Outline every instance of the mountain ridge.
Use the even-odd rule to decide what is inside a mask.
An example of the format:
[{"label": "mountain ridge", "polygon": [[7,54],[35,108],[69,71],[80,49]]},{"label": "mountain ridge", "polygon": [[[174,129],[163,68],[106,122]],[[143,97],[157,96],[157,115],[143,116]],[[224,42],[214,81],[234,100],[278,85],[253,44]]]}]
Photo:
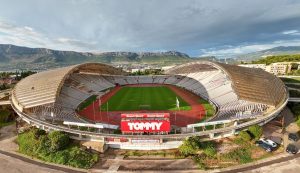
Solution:
[{"label": "mountain ridge", "polygon": [[186,54],[177,51],[155,52],[127,52],[123,51],[117,52],[104,52],[98,53],[88,52],[66,51],[56,50],[44,48],[31,48],[22,46],[18,46],[9,44],[0,44],[0,64],[9,64],[32,63],[43,63],[66,64],[73,64],[87,62],[96,62],[112,64],[117,63],[151,63],[155,64],[176,63],[188,62],[194,60]]},{"label": "mountain ridge", "polygon": [[267,56],[280,55],[296,54],[300,54],[300,46],[277,46],[272,48],[259,51],[249,53],[245,54],[237,55],[237,59],[245,61],[250,61],[257,60],[263,58]]}]

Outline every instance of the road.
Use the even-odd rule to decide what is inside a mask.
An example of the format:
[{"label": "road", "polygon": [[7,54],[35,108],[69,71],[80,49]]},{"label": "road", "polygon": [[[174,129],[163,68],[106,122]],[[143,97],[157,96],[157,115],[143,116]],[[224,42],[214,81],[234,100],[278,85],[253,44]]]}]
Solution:
[{"label": "road", "polygon": [[30,159],[19,155],[7,152],[0,150],[0,166],[1,170],[0,172],[11,173],[16,173],[14,172],[23,173],[30,173],[34,172],[31,170],[35,170],[36,172],[43,173],[55,172],[62,173],[64,172],[69,173],[83,173],[87,171],[81,171],[73,169],[63,167],[54,165],[48,164]]},{"label": "road", "polygon": [[[282,173],[293,173],[294,170],[299,170],[296,172],[294,172],[295,173],[299,173],[300,167],[300,153],[298,153],[298,154],[280,158],[273,160],[245,167],[241,168],[234,169],[226,171],[221,171],[219,172],[225,173],[229,173],[248,172],[262,172],[259,170],[264,170],[263,172]],[[276,169],[273,168],[275,167]]]}]

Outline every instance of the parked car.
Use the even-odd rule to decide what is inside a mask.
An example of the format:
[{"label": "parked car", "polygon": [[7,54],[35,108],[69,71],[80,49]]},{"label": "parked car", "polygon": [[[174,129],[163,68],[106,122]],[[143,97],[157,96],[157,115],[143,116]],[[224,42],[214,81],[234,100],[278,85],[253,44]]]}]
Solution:
[{"label": "parked car", "polygon": [[265,151],[270,152],[274,149],[269,145],[261,140],[259,140],[255,142],[256,146],[258,146],[264,149]]},{"label": "parked car", "polygon": [[286,149],[286,153],[287,152],[291,154],[296,154],[298,152],[298,148],[294,145],[293,144],[289,144]]},{"label": "parked car", "polygon": [[275,148],[279,145],[277,143],[269,139],[265,138],[261,138],[260,140],[274,148]]},{"label": "parked car", "polygon": [[288,135],[288,139],[293,141],[296,142],[300,139],[299,138],[297,134],[298,133],[289,133]]}]

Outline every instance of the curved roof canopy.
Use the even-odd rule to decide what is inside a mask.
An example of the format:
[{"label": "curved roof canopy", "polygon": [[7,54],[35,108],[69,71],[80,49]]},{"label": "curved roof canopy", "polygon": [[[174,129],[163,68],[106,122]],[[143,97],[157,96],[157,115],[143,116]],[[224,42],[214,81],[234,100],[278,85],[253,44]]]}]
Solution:
[{"label": "curved roof canopy", "polygon": [[287,92],[284,83],[280,79],[273,75],[261,69],[243,67],[239,66],[207,61],[196,61],[198,62],[193,62],[174,67],[165,72],[168,74],[182,74],[186,73],[206,71],[210,69],[214,70],[218,69],[224,71],[231,80],[232,82],[232,86],[239,98],[244,100],[261,103],[267,104],[272,106],[276,106],[285,100],[287,96]]},{"label": "curved roof canopy", "polygon": [[[198,61],[177,66],[166,71],[166,74],[171,74],[175,75],[180,74],[194,73],[202,71],[221,70],[231,79],[233,88],[240,99],[276,106],[287,98],[287,94],[285,86],[281,80],[273,75],[260,69],[254,69],[207,61]],[[13,98],[17,103],[17,104],[23,108],[29,108],[51,103],[55,102],[66,79],[73,73],[92,73],[112,75],[126,75],[127,73],[122,70],[105,64],[95,63],[87,63],[85,64],[75,65],[42,72],[32,75],[24,79],[17,84],[13,92]]]},{"label": "curved roof canopy", "polygon": [[118,75],[123,75],[127,73],[122,70],[105,64],[93,63],[85,63],[87,64],[82,64],[50,70],[34,74],[20,81],[16,86],[13,93],[15,98],[19,105],[23,108],[29,108],[37,106],[51,103],[55,102],[58,95],[64,82],[70,74],[78,72],[91,73],[103,74]]}]

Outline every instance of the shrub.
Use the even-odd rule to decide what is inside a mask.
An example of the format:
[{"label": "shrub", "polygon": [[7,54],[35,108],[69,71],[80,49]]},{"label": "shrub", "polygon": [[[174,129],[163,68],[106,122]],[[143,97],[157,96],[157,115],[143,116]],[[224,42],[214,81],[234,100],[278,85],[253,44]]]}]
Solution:
[{"label": "shrub", "polygon": [[182,155],[187,156],[192,155],[196,153],[196,149],[191,146],[187,141],[184,141],[182,145],[179,147],[179,151]]},{"label": "shrub", "polygon": [[236,149],[235,149],[230,152],[223,155],[222,156],[223,159],[226,160],[233,160],[238,162],[239,163],[248,163],[252,161],[253,159],[251,158],[251,154],[249,150],[244,148],[238,148]]},{"label": "shrub", "polygon": [[206,156],[213,157],[217,154],[216,145],[217,144],[213,141],[200,142],[199,137],[191,137],[189,138],[182,142],[184,143],[179,147],[179,152],[183,155],[185,156],[194,155],[200,150],[203,150],[203,152]]},{"label": "shrub", "polygon": [[251,135],[246,131],[242,131],[239,133],[239,137],[244,141],[250,141],[251,139]]},{"label": "shrub", "polygon": [[19,133],[17,141],[19,145],[19,150],[20,152],[25,154],[31,156],[35,155],[36,151],[39,147],[39,142],[35,137],[33,132],[31,131],[20,134]]},{"label": "shrub", "polygon": [[203,151],[207,156],[211,157],[215,157],[217,153],[217,152],[216,148],[212,146],[210,146],[206,147]]},{"label": "shrub", "polygon": [[53,131],[48,134],[48,137],[51,143],[50,150],[54,152],[60,150],[65,149],[69,144],[69,136],[64,133],[65,132],[57,131]]},{"label": "shrub", "polygon": [[300,129],[300,117],[298,117],[298,121],[297,119],[296,123]]},{"label": "shrub", "polygon": [[200,143],[200,146],[202,150],[203,148],[203,153],[208,156],[210,157],[214,157],[217,153],[216,147],[216,143],[213,141],[206,141],[208,142],[204,142]]},{"label": "shrub", "polygon": [[18,135],[19,152],[31,156],[35,157],[44,161],[67,165],[80,168],[89,168],[98,161],[98,155],[81,150],[76,144],[71,144],[69,138],[65,133],[57,131],[50,132],[49,134],[46,134],[45,131],[36,129],[35,128],[23,133]]},{"label": "shrub", "polygon": [[50,146],[51,148],[51,142],[47,136],[45,135],[46,136],[41,136],[39,140],[39,142],[40,140],[39,145],[37,149],[37,152],[36,152],[39,157],[43,157],[45,155],[49,155],[47,154],[51,153]]},{"label": "shrub", "polygon": [[8,122],[10,115],[11,114],[10,111],[6,110],[0,110],[0,123],[3,123]]},{"label": "shrub", "polygon": [[256,140],[260,138],[263,132],[262,127],[258,125],[253,125],[249,127],[248,130],[249,132]]},{"label": "shrub", "polygon": [[33,128],[32,127],[31,132],[35,138],[35,139],[39,139],[42,135],[46,135],[46,132],[43,130],[35,128]]},{"label": "shrub", "polygon": [[195,156],[194,155],[193,160],[197,165],[199,169],[204,169],[205,170],[207,168],[204,162],[204,158],[201,156]]},{"label": "shrub", "polygon": [[241,138],[239,137],[237,137],[233,139],[233,143],[234,143],[241,146],[244,145],[245,145],[245,141]]},{"label": "shrub", "polygon": [[196,154],[196,153],[199,148],[200,144],[199,138],[197,137],[189,137],[188,139],[184,140],[182,145],[179,147],[179,151],[182,155],[187,156],[191,155]]}]

